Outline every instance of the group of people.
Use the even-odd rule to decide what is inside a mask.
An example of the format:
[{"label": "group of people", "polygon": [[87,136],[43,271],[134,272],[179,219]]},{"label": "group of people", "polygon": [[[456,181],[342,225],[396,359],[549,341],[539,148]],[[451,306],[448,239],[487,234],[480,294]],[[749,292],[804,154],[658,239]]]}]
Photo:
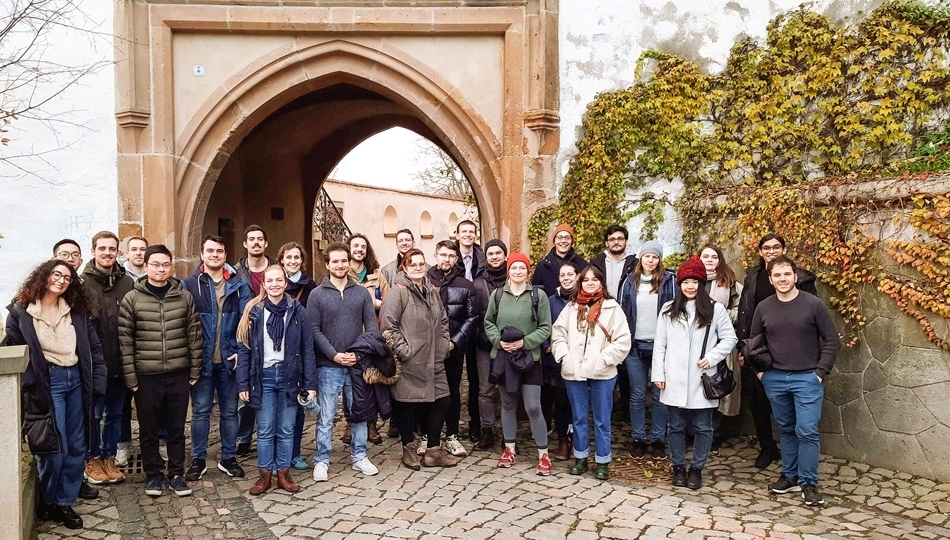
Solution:
[{"label": "group of people", "polygon": [[[817,489],[822,382],[832,368],[840,344],[828,310],[815,295],[814,277],[785,256],[785,239],[770,233],[759,244],[761,259],[740,286],[717,246],[705,245],[674,272],[663,267],[663,247],[656,241],[644,243],[637,257],[627,253],[628,230],[618,225],[607,228],[604,251],[588,263],[573,251],[574,231],[567,223],[555,228],[551,252],[535,264],[495,238],[479,246],[475,222],[459,222],[455,239],[438,242],[430,265],[408,228],[396,232],[397,259],[381,267],[367,236],[359,234],[322,250],[327,276],[318,284],[306,273],[306,251],[294,241],[280,247],[276,260],[267,256],[267,234],[254,224],[244,232],[245,258],[229,266],[224,238],[211,235],[201,241],[201,265],[184,281],[174,277],[173,253],[138,236],[128,239],[125,264],[118,264],[119,238],[107,230],[92,237],[93,259],[83,269],[80,245],[68,238],[54,245],[53,258],[33,269],[8,308],[5,343],[30,345],[31,362],[22,379],[23,430],[40,472],[40,517],[81,529],[83,519],[71,508],[77,497],[96,498],[95,486],[120,482],[130,455],[132,402],[137,414],[146,495],[161,496],[165,486],[181,497],[205,474],[212,405],[218,402],[221,454],[216,467],[231,478],[246,475],[236,458],[248,455],[256,432],[258,477],[249,493],[259,495],[276,486],[291,493],[300,490],[290,471],[311,468],[301,451],[306,412],[316,414],[313,480],[327,482],[335,419],[341,395],[353,469],[369,477],[379,472],[366,453],[368,443],[381,443],[380,420],[389,420],[388,436],[401,438],[404,467],[452,467],[469,452],[460,439],[462,374],[467,377],[470,450],[494,450],[500,415],[502,447],[497,467],[509,468],[525,453],[516,444],[518,403],[522,402],[538,454],[536,474],[551,475],[552,460],[573,461],[569,474],[587,474],[592,452],[595,478],[609,479],[615,386],[632,428],[631,457],[673,461],[673,485],[699,489],[701,473],[716,438],[728,435],[743,402],[752,412],[761,449],[755,464],[763,469],[780,456],[783,475],[768,488],[777,494],[801,490],[807,504],[823,504]],[[708,399],[700,378],[726,368],[739,372],[736,389],[724,399]],[[186,470],[185,428],[191,401],[191,462]],[[772,435],[772,416],[779,427],[781,452]],[[549,453],[551,423],[559,441]],[[687,440],[692,438],[692,455],[687,469]]]}]

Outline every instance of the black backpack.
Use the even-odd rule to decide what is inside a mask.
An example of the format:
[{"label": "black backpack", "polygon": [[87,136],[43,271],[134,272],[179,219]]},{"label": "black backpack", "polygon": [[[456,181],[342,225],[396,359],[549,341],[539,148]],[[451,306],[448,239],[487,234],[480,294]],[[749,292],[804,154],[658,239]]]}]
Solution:
[{"label": "black backpack", "polygon": [[[538,322],[538,316],[537,318],[539,298],[537,287],[532,287],[531,291],[532,313],[532,322]],[[503,287],[498,287],[493,294],[493,299],[496,310],[496,318],[500,303],[503,294]]]}]

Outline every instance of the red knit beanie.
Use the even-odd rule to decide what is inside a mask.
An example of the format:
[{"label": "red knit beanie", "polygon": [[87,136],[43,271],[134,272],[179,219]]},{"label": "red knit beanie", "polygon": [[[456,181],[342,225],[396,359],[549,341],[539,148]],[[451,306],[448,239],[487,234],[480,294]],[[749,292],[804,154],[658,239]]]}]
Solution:
[{"label": "red knit beanie", "polygon": [[576,238],[574,230],[570,225],[566,224],[559,224],[554,231],[553,237],[557,237],[558,234],[562,232],[566,232],[571,235],[572,240]]},{"label": "red knit beanie", "polygon": [[511,265],[516,262],[523,262],[530,273],[531,264],[527,255],[523,253],[516,252],[509,255],[507,261],[507,268],[510,272]]},{"label": "red knit beanie", "polygon": [[697,279],[700,283],[705,284],[707,280],[707,272],[705,266],[698,256],[692,256],[679,267],[676,278],[677,284],[681,284],[685,279]]}]

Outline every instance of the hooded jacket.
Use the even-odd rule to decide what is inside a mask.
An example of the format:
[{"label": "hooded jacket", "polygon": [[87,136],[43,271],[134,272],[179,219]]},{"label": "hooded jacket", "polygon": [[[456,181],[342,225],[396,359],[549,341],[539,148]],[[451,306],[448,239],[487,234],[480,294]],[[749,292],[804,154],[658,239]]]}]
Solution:
[{"label": "hooded jacket", "polygon": [[557,255],[556,248],[552,248],[546,256],[540,261],[536,265],[531,283],[542,288],[545,296],[555,293],[560,284],[558,275],[561,265],[565,262],[570,261],[576,265],[578,276],[589,264],[572,249],[563,258]]},{"label": "hooded jacket", "polygon": [[349,411],[349,422],[358,423],[374,421],[378,416],[385,420],[392,416],[391,390],[388,386],[380,384],[368,384],[363,377],[363,372],[376,366],[378,358],[392,357],[392,353],[381,334],[373,329],[360,335],[346,351],[356,353],[358,363],[349,370],[352,387],[352,404]]},{"label": "hooded jacket", "polygon": [[[760,273],[765,271],[765,261],[760,258],[759,264],[749,269],[744,279],[742,292],[739,300],[738,313],[735,324],[737,339],[742,340],[749,338],[755,309],[757,305],[755,301],[757,284]],[[817,278],[815,274],[801,268],[795,267],[797,277],[796,286],[799,290],[817,296],[816,282]]]},{"label": "hooded jacket", "polygon": [[82,272],[83,284],[89,288],[99,303],[99,313],[96,327],[109,378],[119,378],[123,375],[121,363],[121,351],[119,346],[118,327],[119,304],[123,298],[134,287],[134,282],[126,273],[125,268],[115,263],[109,272],[104,272],[98,268],[94,261],[89,261]]},{"label": "hooded jacket", "polygon": [[478,320],[474,284],[463,277],[464,269],[460,270],[457,266],[453,266],[448,272],[444,272],[436,266],[431,266],[427,273],[430,283],[438,289],[440,297],[445,308],[449,327],[450,339],[454,344],[453,355],[464,354],[476,333]]},{"label": "hooded jacket", "polygon": [[[193,297],[196,311],[200,319],[202,330],[202,376],[211,376],[213,368],[213,357],[218,335],[218,307],[214,282],[208,274],[204,272],[204,265],[200,265],[192,275],[183,281],[183,286]],[[245,307],[251,298],[250,288],[237,274],[234,268],[226,263],[223,269],[225,282],[225,295],[221,314],[220,347],[221,359],[229,373],[234,370],[235,362],[231,357],[239,352],[236,336],[237,327]]]}]

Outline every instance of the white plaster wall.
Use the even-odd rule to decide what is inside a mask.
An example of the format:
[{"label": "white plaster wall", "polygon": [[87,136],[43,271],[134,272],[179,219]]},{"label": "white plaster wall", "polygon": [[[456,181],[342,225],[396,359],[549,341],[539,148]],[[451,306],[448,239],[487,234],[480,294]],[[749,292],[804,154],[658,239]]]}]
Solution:
[{"label": "white plaster wall", "polygon": [[81,0],[80,6],[86,18],[75,17],[72,22],[84,30],[57,31],[50,36],[51,45],[44,54],[47,59],[70,65],[87,65],[104,62],[102,67],[46,105],[43,110],[62,120],[48,125],[24,120],[14,122],[5,136],[11,139],[9,146],[0,146],[0,155],[42,154],[42,158],[18,162],[33,174],[27,175],[0,159],[0,233],[4,237],[0,242],[0,315],[5,319],[6,307],[21,282],[34,266],[51,256],[53,244],[63,237],[70,237],[80,242],[86,260],[91,237],[101,229],[117,229],[116,133],[114,115],[114,82],[112,34],[113,24],[113,3],[100,0]]},{"label": "white plaster wall", "polygon": [[[643,51],[653,49],[675,54],[696,62],[707,72],[714,73],[723,70],[731,47],[741,35],[764,39],[768,22],[778,14],[799,8],[803,0],[560,0],[559,11],[561,148],[556,162],[558,182],[562,180],[575,153],[585,109],[597,93],[629,87],[632,83],[636,61]],[[834,20],[858,17],[880,4],[880,0],[817,0],[804,3],[812,9],[827,14]],[[666,247],[667,254],[679,249],[680,236],[675,214],[670,210],[658,238]],[[630,250],[635,253],[642,243],[638,236],[642,220],[635,219],[628,224],[631,234]],[[663,181],[647,186],[647,190],[680,193],[682,186]]]}]

